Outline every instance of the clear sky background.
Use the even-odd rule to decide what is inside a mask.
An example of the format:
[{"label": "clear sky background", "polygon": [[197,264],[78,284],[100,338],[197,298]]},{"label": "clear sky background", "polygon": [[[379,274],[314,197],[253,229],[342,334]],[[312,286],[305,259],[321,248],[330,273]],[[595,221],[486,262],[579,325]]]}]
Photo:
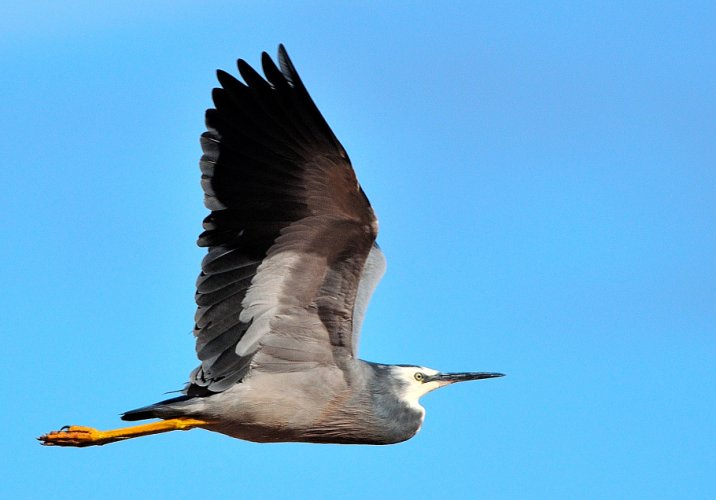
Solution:
[{"label": "clear sky background", "polygon": [[[3,498],[713,498],[716,493],[716,10],[713,2],[355,2],[352,7],[324,2],[75,2],[23,1],[0,7],[0,81],[3,296],[2,300],[4,381],[0,420]],[[117,427],[120,412],[164,398],[164,392],[181,388],[195,362],[193,346],[194,282],[203,251],[193,245],[205,213],[199,182],[199,138],[217,67],[236,73],[236,57],[257,65],[262,49],[274,55],[279,42],[285,43],[310,92],[348,152],[381,221],[380,242],[388,258],[388,271],[373,300],[364,327],[360,356],[377,362],[422,364],[443,370],[502,371],[506,378],[452,386],[422,399],[428,413],[422,431],[407,443],[385,447],[288,444],[258,445],[199,430],[161,435],[90,449],[41,448],[33,438],[65,424]]]}]

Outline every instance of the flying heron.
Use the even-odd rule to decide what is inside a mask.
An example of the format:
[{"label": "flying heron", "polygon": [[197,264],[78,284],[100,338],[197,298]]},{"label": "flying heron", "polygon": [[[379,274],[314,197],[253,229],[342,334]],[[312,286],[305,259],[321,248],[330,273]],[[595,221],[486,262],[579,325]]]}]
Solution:
[{"label": "flying heron", "polygon": [[152,423],[105,431],[83,426],[69,426],[39,437],[43,445],[88,447],[168,431],[202,428],[249,441],[366,444],[392,444],[412,438],[421,427],[425,412],[418,399],[432,390],[457,382],[499,377],[503,374],[480,372],[444,373],[421,366],[377,364],[356,358],[360,327],[370,296],[385,270],[385,258],[376,243],[378,221],[344,150],[306,90],[282,44],[278,48],[278,68],[265,51],[262,55],[263,77],[241,59],[237,64],[243,83],[222,70],[217,72],[221,87],[213,90],[214,107],[206,112],[207,131],[200,136],[203,153],[200,163],[205,206],[212,212],[204,219],[197,245],[208,248],[197,282],[195,326],[196,352],[201,363],[192,373],[182,395],[122,414],[123,421],[162,419]]}]

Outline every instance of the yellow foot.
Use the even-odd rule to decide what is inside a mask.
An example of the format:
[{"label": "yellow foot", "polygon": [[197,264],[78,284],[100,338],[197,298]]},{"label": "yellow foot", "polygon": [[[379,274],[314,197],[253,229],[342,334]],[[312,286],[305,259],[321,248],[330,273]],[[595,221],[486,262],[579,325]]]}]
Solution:
[{"label": "yellow foot", "polygon": [[65,426],[61,430],[48,433],[37,439],[45,446],[66,446],[83,447],[97,445],[102,445],[127,439],[177,430],[189,430],[193,428],[206,426],[210,422],[189,418],[174,418],[130,427],[103,431],[83,426]]},{"label": "yellow foot", "polygon": [[80,426],[66,426],[58,431],[53,431],[38,438],[42,445],[49,446],[68,446],[81,447],[95,445],[101,445],[116,441],[119,439],[105,436],[106,433],[90,427]]}]

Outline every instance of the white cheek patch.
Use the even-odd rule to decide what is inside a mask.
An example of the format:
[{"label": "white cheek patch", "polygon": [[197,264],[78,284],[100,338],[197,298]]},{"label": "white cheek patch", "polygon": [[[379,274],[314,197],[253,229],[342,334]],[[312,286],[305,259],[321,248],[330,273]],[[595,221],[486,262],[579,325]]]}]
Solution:
[{"label": "white cheek patch", "polygon": [[395,375],[403,380],[406,384],[400,397],[408,406],[420,412],[423,419],[426,412],[419,402],[419,399],[426,394],[440,387],[442,384],[435,381],[423,383],[415,379],[415,372],[421,372],[429,376],[439,373],[435,370],[423,367],[393,367]]}]

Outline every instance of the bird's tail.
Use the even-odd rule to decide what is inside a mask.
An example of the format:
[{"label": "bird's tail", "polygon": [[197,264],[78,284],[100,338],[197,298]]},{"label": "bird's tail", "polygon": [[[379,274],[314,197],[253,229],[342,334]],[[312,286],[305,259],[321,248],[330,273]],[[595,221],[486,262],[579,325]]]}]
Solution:
[{"label": "bird's tail", "polygon": [[181,410],[188,405],[182,404],[196,398],[184,395],[169,399],[150,405],[127,411],[121,415],[121,419],[127,421],[134,421],[158,418],[166,419],[186,416],[186,412]]}]

